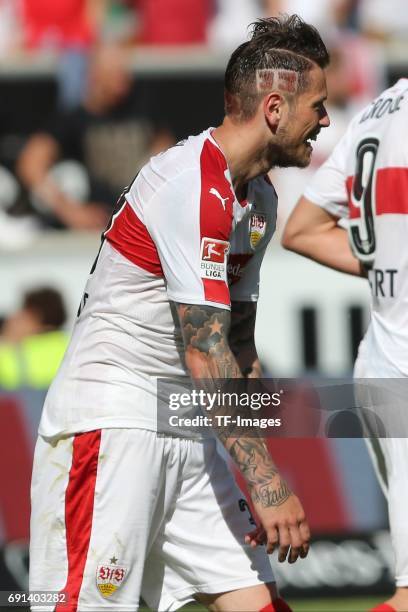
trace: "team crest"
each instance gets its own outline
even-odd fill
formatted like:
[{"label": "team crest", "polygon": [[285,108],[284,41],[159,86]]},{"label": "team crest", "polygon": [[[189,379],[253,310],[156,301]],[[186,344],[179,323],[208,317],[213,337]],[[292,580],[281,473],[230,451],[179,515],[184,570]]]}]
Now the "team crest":
[{"label": "team crest", "polygon": [[97,587],[102,596],[105,598],[112,596],[123,583],[128,569],[122,565],[118,565],[118,560],[114,557],[112,557],[109,564],[100,565],[97,567],[96,576]]},{"label": "team crest", "polygon": [[252,213],[250,217],[250,247],[254,250],[258,244],[265,234],[266,228],[266,216],[262,214],[256,213]]}]

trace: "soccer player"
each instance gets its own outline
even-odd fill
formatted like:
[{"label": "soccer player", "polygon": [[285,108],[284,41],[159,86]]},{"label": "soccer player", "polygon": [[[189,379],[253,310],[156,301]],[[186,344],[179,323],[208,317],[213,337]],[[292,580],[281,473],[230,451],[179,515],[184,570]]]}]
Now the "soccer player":
[{"label": "soccer player", "polygon": [[324,105],[326,94],[324,68],[328,62],[328,52],[317,31],[296,16],[260,20],[254,25],[252,37],[232,54],[225,75],[226,116],[221,126],[194,136],[151,159],[121,197],[104,237],[84,293],[69,349],[47,397],[40,426],[33,471],[30,564],[30,590],[63,591],[69,598],[68,610],[137,610],[140,595],[153,610],[173,610],[196,598],[215,611],[288,610],[286,603],[279,599],[266,552],[279,548],[279,560],[293,562],[307,554],[310,534],[301,503],[290,490],[268,454],[264,440],[251,434],[238,436],[233,429],[215,432],[244,474],[261,525],[249,532],[249,519],[230,470],[217,451],[215,437],[204,432],[199,436],[158,435],[157,378],[173,379],[189,373],[195,381],[261,375],[253,338],[261,261],[275,228],[277,196],[266,174],[275,165],[308,166],[312,151],[310,142],[329,121]]},{"label": "soccer player", "polygon": [[[401,79],[392,87],[386,90],[352,120],[347,131],[327,161],[317,172],[288,220],[283,237],[283,246],[337,270],[354,275],[368,276],[372,297],[370,325],[360,346],[354,374],[356,379],[375,378],[406,378],[408,374],[407,280],[408,266],[407,217],[408,209],[408,79]],[[408,610],[408,531],[405,502],[408,495],[408,445],[401,418],[406,414],[406,406],[395,405],[393,400],[398,398],[398,382],[386,382],[389,392],[386,410],[376,414],[381,420],[385,418],[397,437],[379,438],[383,458],[370,452],[377,466],[385,461],[386,475],[381,481],[387,493],[391,534],[396,558],[396,592],[390,600],[374,609],[379,611]],[[381,396],[370,402],[376,412],[384,402],[385,394],[379,389]],[[348,232],[337,223],[341,219],[348,219]]]}]

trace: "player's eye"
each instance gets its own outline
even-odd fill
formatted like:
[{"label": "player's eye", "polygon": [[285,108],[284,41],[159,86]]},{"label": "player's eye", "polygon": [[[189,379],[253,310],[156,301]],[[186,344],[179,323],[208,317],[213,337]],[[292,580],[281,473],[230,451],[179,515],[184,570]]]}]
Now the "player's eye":
[{"label": "player's eye", "polygon": [[317,113],[321,119],[327,115],[327,113],[324,102],[319,102],[321,103],[316,104],[314,108]]}]

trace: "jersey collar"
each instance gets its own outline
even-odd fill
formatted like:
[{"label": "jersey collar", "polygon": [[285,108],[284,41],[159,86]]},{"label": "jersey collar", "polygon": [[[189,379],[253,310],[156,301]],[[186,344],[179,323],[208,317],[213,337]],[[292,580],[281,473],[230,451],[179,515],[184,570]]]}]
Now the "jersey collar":
[{"label": "jersey collar", "polygon": [[[233,185],[230,171],[226,157],[223,151],[216,140],[212,135],[212,133],[215,129],[214,127],[210,127],[207,131],[207,137],[210,142],[216,147],[221,154],[225,164],[225,169],[224,174],[230,185],[231,190],[234,196],[235,202],[244,208],[248,205],[248,201],[247,197],[242,200],[239,200],[236,195]],[[249,190],[249,185],[248,183],[247,194]]]}]

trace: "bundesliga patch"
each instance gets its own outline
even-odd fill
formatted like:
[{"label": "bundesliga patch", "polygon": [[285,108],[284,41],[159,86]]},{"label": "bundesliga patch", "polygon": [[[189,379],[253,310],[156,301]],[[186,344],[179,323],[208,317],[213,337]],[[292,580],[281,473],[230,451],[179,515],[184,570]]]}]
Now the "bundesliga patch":
[{"label": "bundesliga patch", "polygon": [[200,276],[205,279],[219,280],[226,281],[227,265],[227,257],[230,247],[229,242],[204,237],[202,240],[201,247]]},{"label": "bundesliga patch", "polygon": [[255,249],[258,244],[265,234],[266,228],[266,216],[262,214],[256,213],[252,213],[250,216],[250,244],[252,249]]},{"label": "bundesliga patch", "polygon": [[122,584],[127,573],[127,568],[122,565],[118,565],[118,560],[114,557],[110,559],[110,564],[99,565],[97,568],[96,577],[97,587],[102,596],[105,598],[112,596]]}]

